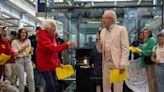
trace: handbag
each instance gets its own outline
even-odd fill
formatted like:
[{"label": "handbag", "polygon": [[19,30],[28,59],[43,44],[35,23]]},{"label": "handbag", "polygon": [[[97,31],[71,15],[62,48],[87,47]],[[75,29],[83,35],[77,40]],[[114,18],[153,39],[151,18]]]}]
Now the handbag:
[{"label": "handbag", "polygon": [[151,55],[149,56],[144,56],[144,62],[147,64],[154,64],[154,63],[151,59]]}]

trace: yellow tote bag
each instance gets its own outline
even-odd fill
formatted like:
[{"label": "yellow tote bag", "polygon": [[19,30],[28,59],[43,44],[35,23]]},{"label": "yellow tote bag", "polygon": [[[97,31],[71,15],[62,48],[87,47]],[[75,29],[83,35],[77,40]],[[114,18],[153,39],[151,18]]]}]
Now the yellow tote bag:
[{"label": "yellow tote bag", "polygon": [[4,65],[11,57],[11,55],[7,55],[3,53],[0,55],[0,65]]},{"label": "yellow tote bag", "polygon": [[112,69],[114,70],[110,70],[110,84],[113,83],[119,82],[125,80],[127,76],[127,70],[126,68],[124,72],[120,74],[119,69]]},{"label": "yellow tote bag", "polygon": [[65,65],[62,67],[57,67],[56,69],[56,73],[57,77],[59,80],[64,79],[68,77],[69,77],[74,74],[74,71],[72,65],[67,64],[69,65]]}]

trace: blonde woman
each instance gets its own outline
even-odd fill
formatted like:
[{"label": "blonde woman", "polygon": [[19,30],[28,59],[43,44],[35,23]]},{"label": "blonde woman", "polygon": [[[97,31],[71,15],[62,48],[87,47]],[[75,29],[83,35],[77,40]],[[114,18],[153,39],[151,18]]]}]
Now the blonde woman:
[{"label": "blonde woman", "polygon": [[[28,87],[29,91],[30,92],[34,92],[34,83],[33,70],[30,55],[29,57],[29,53],[33,52],[32,51],[31,47],[31,43],[29,39],[27,39],[28,35],[27,30],[23,28],[22,28],[18,30],[18,35],[17,39],[15,39],[12,43],[12,47],[14,51],[18,51],[18,53],[15,57],[16,67],[17,74],[19,81],[19,92],[24,92],[24,81],[25,75],[24,77],[24,72],[26,72],[27,76],[27,83],[26,83]],[[29,52],[27,51],[28,49],[29,51]]]}]

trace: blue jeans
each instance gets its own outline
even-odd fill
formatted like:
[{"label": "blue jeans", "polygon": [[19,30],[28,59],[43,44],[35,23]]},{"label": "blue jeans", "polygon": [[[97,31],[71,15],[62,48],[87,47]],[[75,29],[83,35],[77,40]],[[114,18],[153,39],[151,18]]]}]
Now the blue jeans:
[{"label": "blue jeans", "polygon": [[57,81],[56,72],[54,71],[48,71],[44,72],[41,72],[42,75],[46,83],[45,92],[56,92],[58,83]]},{"label": "blue jeans", "polygon": [[34,69],[34,77],[35,83],[35,87],[41,88],[45,88],[46,83],[45,82],[40,72],[37,67]]},{"label": "blue jeans", "polygon": [[155,64],[155,71],[157,78],[158,92],[164,92],[163,89],[164,91],[164,64]]}]

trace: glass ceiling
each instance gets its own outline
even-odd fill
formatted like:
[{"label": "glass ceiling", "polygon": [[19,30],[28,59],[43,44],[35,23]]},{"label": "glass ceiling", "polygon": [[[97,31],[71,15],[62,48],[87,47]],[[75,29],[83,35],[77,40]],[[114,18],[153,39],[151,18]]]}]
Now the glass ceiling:
[{"label": "glass ceiling", "polygon": [[[131,0],[73,0],[76,1],[90,1],[97,2],[110,1],[133,1]],[[54,0],[54,2],[63,2],[65,0]]]},{"label": "glass ceiling", "polygon": [[73,0],[76,1],[102,1],[100,2],[105,1],[133,1],[131,0]]}]

